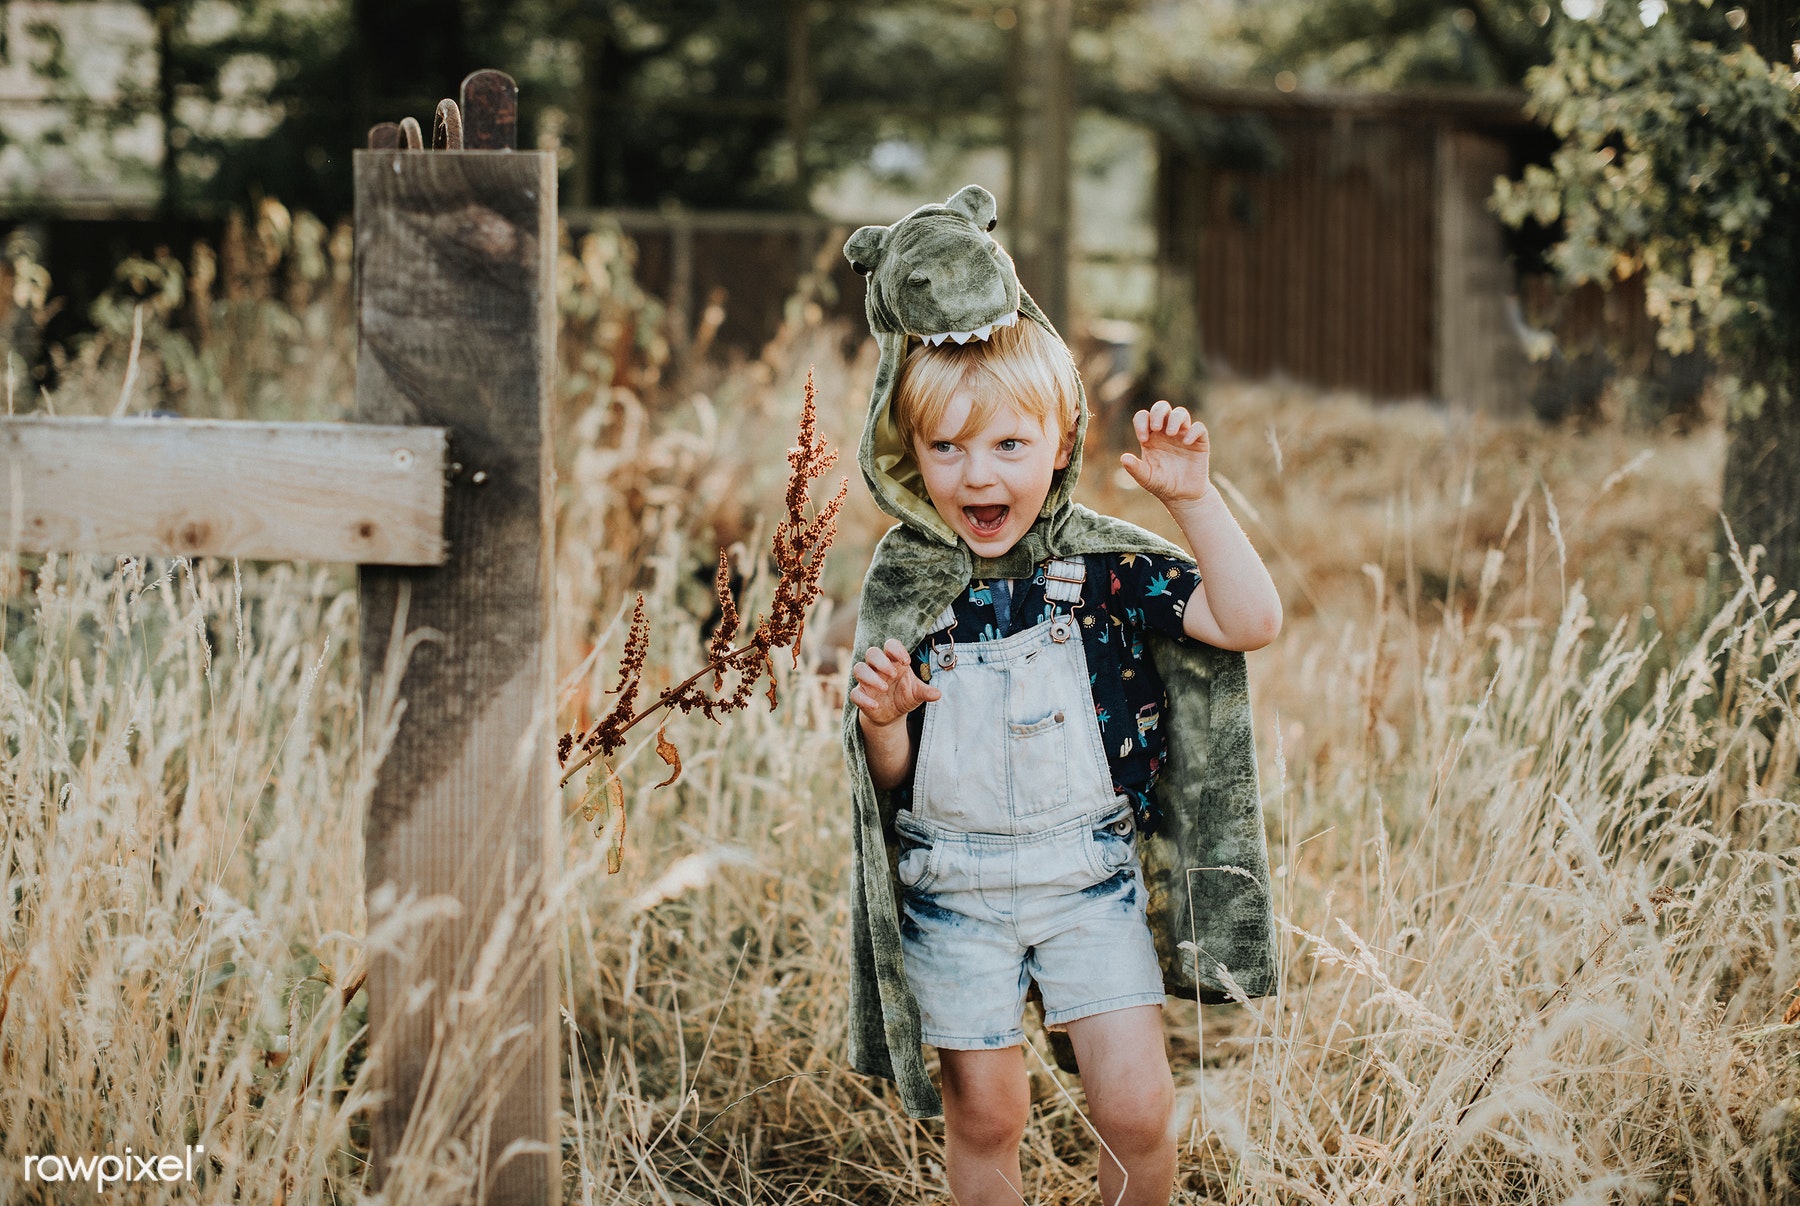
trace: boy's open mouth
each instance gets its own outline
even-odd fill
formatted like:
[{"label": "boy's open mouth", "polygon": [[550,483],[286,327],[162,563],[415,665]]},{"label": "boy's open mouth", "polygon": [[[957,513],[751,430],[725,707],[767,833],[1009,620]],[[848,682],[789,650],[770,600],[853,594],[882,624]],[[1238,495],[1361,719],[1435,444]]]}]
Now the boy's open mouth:
[{"label": "boy's open mouth", "polygon": [[1009,510],[1008,505],[1000,505],[964,507],[963,513],[977,533],[985,536],[996,534],[1005,523]]}]

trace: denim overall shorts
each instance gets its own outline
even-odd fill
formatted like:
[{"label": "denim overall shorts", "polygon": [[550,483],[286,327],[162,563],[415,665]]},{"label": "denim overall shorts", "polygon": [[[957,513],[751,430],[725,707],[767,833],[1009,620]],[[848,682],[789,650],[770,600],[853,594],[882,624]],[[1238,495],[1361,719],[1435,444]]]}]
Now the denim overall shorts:
[{"label": "denim overall shorts", "polygon": [[[1163,1002],[1163,979],[1146,920],[1146,899],[1129,797],[1114,793],[1075,615],[1086,570],[1080,561],[1050,561],[1046,575],[1052,612],[1043,622],[1002,639],[934,646],[929,680],[943,695],[925,706],[910,809],[899,811],[902,950],[906,975],[920,1009],[923,1041],[942,1049],[1003,1048],[1024,1042],[1021,1020],[1029,985],[1037,982],[1050,1028],[1105,1011]],[[933,631],[955,627],[948,608]]]}]

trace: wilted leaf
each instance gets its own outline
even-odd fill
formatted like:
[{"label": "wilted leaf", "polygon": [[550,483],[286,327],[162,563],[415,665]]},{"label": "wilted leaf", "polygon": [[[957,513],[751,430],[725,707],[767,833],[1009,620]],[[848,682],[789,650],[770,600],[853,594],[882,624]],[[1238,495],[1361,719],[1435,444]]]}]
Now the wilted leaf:
[{"label": "wilted leaf", "polygon": [[668,779],[658,784],[657,787],[665,787],[673,784],[681,777],[682,765],[677,747],[665,737],[664,727],[658,727],[656,752],[664,762],[672,768],[672,772]]},{"label": "wilted leaf", "polygon": [[604,786],[605,804],[601,805],[596,794],[596,813],[601,806],[607,807],[610,816],[596,836],[607,837],[606,860],[608,874],[617,874],[622,867],[623,851],[626,829],[626,818],[622,783],[602,759],[605,775]]},{"label": "wilted leaf", "polygon": [[621,869],[625,832],[624,787],[605,759],[599,759],[588,769],[581,804],[583,821],[593,822],[604,808],[609,813],[608,818],[596,832],[596,836],[607,839],[608,845],[606,854],[608,874],[615,874]]},{"label": "wilted leaf", "polygon": [[584,821],[591,822],[596,818],[604,804],[602,796],[616,789],[622,798],[622,789],[606,760],[601,759],[591,764],[584,781],[584,787],[579,806]]}]

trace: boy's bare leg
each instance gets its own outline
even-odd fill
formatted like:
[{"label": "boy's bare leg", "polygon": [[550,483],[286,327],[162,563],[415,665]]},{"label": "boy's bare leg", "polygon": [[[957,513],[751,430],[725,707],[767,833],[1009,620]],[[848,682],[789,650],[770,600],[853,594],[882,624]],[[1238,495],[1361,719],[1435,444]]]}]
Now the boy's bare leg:
[{"label": "boy's bare leg", "polygon": [[948,1185],[958,1206],[1017,1206],[1023,1197],[1018,1148],[1029,1115],[1030,1097],[1022,1046],[988,1050],[939,1050],[946,1123],[946,1156]]},{"label": "boy's bare leg", "polygon": [[1170,1131],[1174,1094],[1163,1032],[1161,1006],[1144,1005],[1094,1015],[1068,1023],[1067,1030],[1078,1060],[1090,1117],[1107,1148],[1101,1152],[1099,1183],[1104,1206],[1166,1206],[1171,1197],[1176,1163],[1176,1141]]}]

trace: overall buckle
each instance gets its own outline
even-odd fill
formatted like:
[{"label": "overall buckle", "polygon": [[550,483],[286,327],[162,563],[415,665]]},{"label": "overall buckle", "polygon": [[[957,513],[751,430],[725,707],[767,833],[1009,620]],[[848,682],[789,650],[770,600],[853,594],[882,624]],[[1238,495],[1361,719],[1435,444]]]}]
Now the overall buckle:
[{"label": "overall buckle", "polygon": [[1074,603],[1068,614],[1055,614],[1050,622],[1050,636],[1053,642],[1060,644],[1068,641],[1075,631],[1074,613],[1081,607],[1081,588],[1086,579],[1086,566],[1083,560],[1051,559],[1045,565],[1046,598],[1054,605],[1058,603]]},{"label": "overall buckle", "polygon": [[957,626],[958,622],[954,614],[954,606],[947,606],[934,623],[933,635],[940,631],[949,639],[942,645],[933,640],[929,664],[933,670],[952,670],[956,664],[956,657],[953,639],[949,637]]}]

